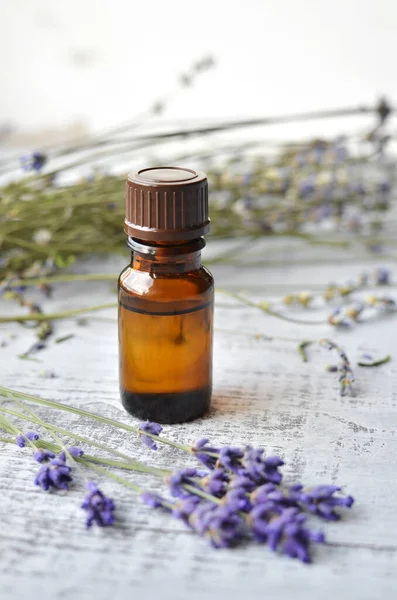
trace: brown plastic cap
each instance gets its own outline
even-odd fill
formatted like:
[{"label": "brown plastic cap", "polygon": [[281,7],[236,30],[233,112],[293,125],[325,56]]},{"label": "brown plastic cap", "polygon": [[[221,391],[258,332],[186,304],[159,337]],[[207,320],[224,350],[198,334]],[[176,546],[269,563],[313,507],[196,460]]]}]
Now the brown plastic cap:
[{"label": "brown plastic cap", "polygon": [[144,169],[128,175],[126,187],[126,213],[124,230],[129,236],[143,240],[154,241],[174,241],[189,240],[200,237],[209,232],[210,222],[208,215],[208,186],[207,179],[204,173],[181,167],[158,167]]}]

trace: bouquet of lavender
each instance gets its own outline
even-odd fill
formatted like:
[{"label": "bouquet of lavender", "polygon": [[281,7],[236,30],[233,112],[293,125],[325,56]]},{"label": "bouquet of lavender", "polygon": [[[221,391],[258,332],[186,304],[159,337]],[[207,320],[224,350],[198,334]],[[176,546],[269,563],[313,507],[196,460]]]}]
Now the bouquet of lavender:
[{"label": "bouquet of lavender", "polygon": [[[322,485],[307,487],[300,483],[286,484],[280,471],[285,462],[278,456],[266,456],[264,448],[255,448],[249,445],[240,447],[211,445],[207,438],[203,438],[190,445],[179,444],[162,436],[162,428],[159,424],[146,422],[133,426],[77,408],[0,387],[0,395],[18,405],[22,413],[4,404],[0,406],[0,426],[10,437],[0,437],[1,442],[15,444],[32,450],[34,460],[41,463],[33,482],[45,491],[68,490],[75,482],[75,476],[80,474],[86,485],[87,493],[81,505],[86,514],[86,527],[94,525],[102,527],[117,524],[114,504],[85,473],[89,468],[132,489],[148,507],[165,511],[205,539],[215,548],[229,548],[249,541],[266,545],[273,551],[307,563],[311,561],[310,546],[314,543],[325,543],[324,533],[311,528],[308,518],[315,517],[328,521],[340,520],[339,509],[350,508],[353,503],[353,497],[342,495],[338,485]],[[159,444],[167,444],[179,451],[193,455],[200,464],[172,471],[150,466],[95,440],[72,432],[42,420],[30,407],[31,403],[69,412],[135,433],[143,444],[151,450],[157,450]],[[143,488],[116,473],[120,469],[151,474],[162,478],[167,491],[160,494]],[[45,441],[37,431],[19,429],[16,423],[25,420],[43,430],[52,438],[53,442]],[[81,445],[99,449],[116,458],[108,458],[88,454]],[[75,439],[79,445],[69,446],[62,441],[60,435]]]}]

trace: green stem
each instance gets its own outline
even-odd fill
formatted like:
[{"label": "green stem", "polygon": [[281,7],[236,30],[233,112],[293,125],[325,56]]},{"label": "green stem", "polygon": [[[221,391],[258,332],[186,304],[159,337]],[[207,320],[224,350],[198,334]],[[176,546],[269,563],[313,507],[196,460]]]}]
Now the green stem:
[{"label": "green stem", "polygon": [[137,493],[141,494],[144,490],[140,487],[108,470],[93,464],[86,459],[80,458],[79,462],[83,463],[88,467],[106,476],[111,478],[116,481],[128,487]]},{"label": "green stem", "polygon": [[302,358],[303,362],[308,362],[308,357],[306,351],[306,347],[312,344],[314,342],[310,341],[305,340],[307,341],[302,341],[298,346],[298,351],[300,355]]},{"label": "green stem", "polygon": [[47,314],[42,313],[38,314],[32,314],[12,316],[4,317],[0,317],[0,323],[13,322],[38,321],[53,320],[61,319],[74,316],[85,313],[90,312],[98,311],[117,307],[117,303],[111,302],[113,303],[109,303],[65,311],[57,313]]},{"label": "green stem", "polygon": [[32,416],[28,417],[25,415],[8,408],[0,406],[0,412],[10,414],[18,418],[41,425],[47,429],[49,429],[70,437],[91,446],[99,449],[103,451],[117,456],[127,462],[139,464],[140,463],[128,455],[127,455],[95,441],[89,438],[59,427],[46,422],[45,424],[40,420]]},{"label": "green stem", "polygon": [[23,286],[33,286],[47,284],[69,282],[76,282],[83,281],[81,282],[94,281],[117,281],[119,274],[77,274],[73,275],[63,275],[43,277],[12,280],[7,287],[11,288]]},{"label": "green stem", "polygon": [[[38,423],[50,433],[58,445],[58,449],[64,450],[72,464],[81,463],[91,467],[92,468],[111,477],[117,481],[125,484],[128,481],[101,467],[95,466],[91,463],[98,463],[117,468],[131,470],[137,472],[149,473],[163,477],[169,475],[170,471],[148,466],[138,462],[131,463],[112,460],[94,456],[87,455],[76,458],[71,455],[66,446],[54,432],[52,427],[42,420],[21,401],[14,396],[12,399],[25,410],[29,412],[30,417],[28,418],[11,410],[4,410],[0,408],[3,412],[7,412],[35,423]],[[187,484],[183,484],[183,488],[187,491],[203,499],[219,504],[220,500],[214,496],[207,493],[202,489],[193,485]],[[142,494],[143,489],[128,482],[128,486]],[[0,415],[0,420],[4,420],[9,427],[13,427],[12,423]],[[26,438],[33,448],[36,449],[36,445]],[[21,433],[16,427],[15,433]],[[67,431],[68,436],[71,433]],[[8,442],[10,440],[4,439]]]},{"label": "green stem", "polygon": [[[233,335],[237,335],[250,336],[254,337],[258,340],[269,341],[283,341],[295,343],[301,343],[301,340],[297,338],[286,337],[280,336],[269,336],[265,334],[257,333],[250,331],[242,330],[244,331],[236,331],[220,328],[215,328],[215,331],[222,333]],[[305,343],[314,343],[308,341]]]},{"label": "green stem", "polygon": [[232,292],[217,288],[216,291],[223,294],[233,298],[246,305],[252,307],[256,308],[267,314],[275,317],[285,321],[301,325],[322,325],[328,322],[324,320],[320,321],[313,321],[296,319],[289,317],[271,309],[269,305],[262,303],[256,303],[241,295],[237,293]]},{"label": "green stem", "polygon": [[[80,462],[87,461],[125,470],[128,470],[141,473],[148,473],[160,476],[166,476],[171,472],[165,470],[147,466],[140,463],[136,463],[117,461],[84,453],[84,459],[81,457],[74,457],[74,461]],[[49,450],[57,454],[63,449],[62,446],[42,440],[38,440],[30,443],[35,450],[41,448]],[[15,446],[15,438],[10,438],[0,437],[0,442],[9,443]],[[16,431],[10,429],[10,433],[15,433]]]},{"label": "green stem", "polygon": [[86,478],[84,473],[78,464],[75,458],[69,451],[67,447],[57,435],[54,431],[49,428],[46,428],[45,422],[33,411],[23,403],[19,398],[13,397],[13,401],[17,404],[24,410],[39,422],[42,427],[44,427],[64,452],[70,463],[75,466],[80,475],[85,482]]},{"label": "green stem", "polygon": [[220,504],[221,500],[212,495],[208,494],[204,491],[192,485],[188,484],[183,484],[183,488],[187,491],[202,498],[210,501],[214,503]]},{"label": "green stem", "polygon": [[357,364],[361,367],[374,367],[382,365],[388,363],[391,359],[391,355],[388,355],[382,359],[377,360],[373,362],[369,363],[359,361]]},{"label": "green stem", "polygon": [[[93,419],[103,423],[106,423],[115,427],[121,429],[139,434],[142,434],[138,427],[131,426],[113,419],[105,417],[74,407],[68,406],[58,402],[47,400],[31,395],[0,386],[0,395],[5,396],[3,397],[15,396],[34,403],[43,405],[69,412]],[[190,452],[190,447],[185,445],[179,444],[171,440],[145,432],[143,434],[161,443],[169,445],[186,452]]]},{"label": "green stem", "polygon": [[[35,450],[36,450],[36,448],[32,441],[18,428],[8,419],[3,415],[0,415],[0,422],[1,422],[4,429],[10,433],[14,433],[14,435],[21,435],[24,439],[27,444]],[[16,443],[15,439],[13,443]]]}]

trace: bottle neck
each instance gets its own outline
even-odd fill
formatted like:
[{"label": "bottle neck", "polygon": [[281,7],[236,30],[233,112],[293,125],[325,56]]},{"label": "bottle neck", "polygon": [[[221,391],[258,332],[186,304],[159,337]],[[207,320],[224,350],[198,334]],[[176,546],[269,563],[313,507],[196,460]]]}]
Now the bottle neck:
[{"label": "bottle neck", "polygon": [[131,250],[131,261],[130,266],[135,270],[149,272],[152,274],[165,274],[184,273],[196,270],[202,266],[201,255],[201,250],[205,247],[205,242],[204,238],[199,238],[186,242],[176,244],[174,243],[154,243],[148,244],[129,236],[128,241],[128,246]]}]

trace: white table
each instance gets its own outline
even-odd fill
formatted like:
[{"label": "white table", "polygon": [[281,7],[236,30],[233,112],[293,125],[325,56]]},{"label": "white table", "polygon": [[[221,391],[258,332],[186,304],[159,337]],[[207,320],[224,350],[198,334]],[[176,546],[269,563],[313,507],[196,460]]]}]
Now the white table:
[{"label": "white table", "polygon": [[[263,445],[269,454],[278,453],[286,460],[285,480],[310,484],[336,482],[357,499],[354,507],[341,522],[323,525],[330,544],[316,549],[311,567],[273,554],[264,547],[252,545],[230,551],[214,550],[171,517],[144,507],[130,491],[113,482],[94,477],[117,504],[117,527],[85,531],[80,504],[83,492],[78,485],[66,495],[44,493],[32,484],[36,466],[27,451],[10,445],[0,444],[0,509],[0,599],[7,600],[23,598],[105,600],[143,599],[198,600],[203,598],[336,599],[375,600],[397,597],[397,517],[395,502],[397,495],[396,458],[397,385],[395,361],[396,317],[358,325],[351,331],[333,331],[329,325],[301,326],[280,321],[251,308],[240,306],[218,293],[216,305],[213,402],[210,414],[194,423],[164,427],[166,436],[185,442],[207,435],[216,443]],[[84,327],[71,320],[56,322],[56,336],[73,333],[76,337],[58,345],[52,341],[38,356],[41,364],[16,358],[34,339],[32,331],[15,324],[0,326],[1,341],[13,332],[19,336],[0,349],[1,384],[98,412],[126,422],[137,423],[122,410],[118,394],[116,309],[88,316]],[[218,287],[245,291],[256,300],[283,295],[286,283],[294,290],[325,285],[332,279],[343,283],[373,265],[361,259],[346,263],[344,251],[330,256],[328,250],[297,245],[295,250],[285,250],[286,242],[279,241],[270,253],[265,243],[245,258],[249,265],[244,268],[218,264],[212,268]],[[373,369],[356,368],[356,398],[338,396],[337,375],[326,372],[323,365],[334,362],[332,355],[318,348],[309,349],[310,362],[303,363],[293,342],[257,340],[243,331],[306,339],[330,337],[343,345],[354,365],[363,350],[395,354],[389,364]],[[132,435],[65,413],[57,413],[56,422],[155,464],[179,466],[186,464],[185,455],[165,446],[153,455]],[[40,301],[47,312],[111,301],[116,298],[110,283],[80,284],[58,284],[53,298]],[[88,260],[79,265],[80,272],[119,271],[127,259]],[[306,313],[300,309],[291,313],[297,318],[322,318],[327,313],[320,309]],[[156,490],[157,479],[131,474],[130,478]],[[1,314],[21,312],[13,303],[1,301]],[[276,262],[275,266],[252,265],[254,256]],[[293,260],[324,260],[323,264],[288,264]],[[50,379],[39,375],[44,370],[53,370],[57,377]],[[36,408],[41,416],[51,419],[49,410]]]}]

